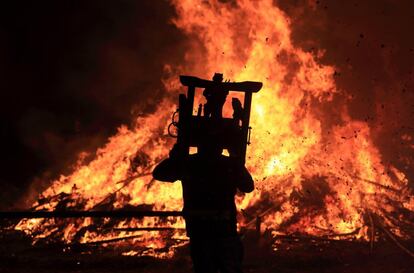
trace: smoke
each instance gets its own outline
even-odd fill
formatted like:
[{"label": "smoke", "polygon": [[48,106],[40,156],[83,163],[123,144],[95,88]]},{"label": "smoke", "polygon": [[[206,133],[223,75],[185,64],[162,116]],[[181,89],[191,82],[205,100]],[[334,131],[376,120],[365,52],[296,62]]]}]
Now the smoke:
[{"label": "smoke", "polygon": [[[7,208],[24,191],[33,180],[47,181],[63,172],[68,172],[81,151],[92,152],[105,143],[121,124],[129,124],[133,117],[152,112],[164,93],[161,82],[165,63],[172,63],[181,58],[185,49],[183,35],[169,22],[175,11],[164,1],[138,1],[122,0],[116,1],[11,1],[1,11],[1,41],[0,56],[4,57],[0,65],[1,79],[1,153],[3,157],[0,173],[2,205]],[[35,183],[39,187],[48,186]]]}]

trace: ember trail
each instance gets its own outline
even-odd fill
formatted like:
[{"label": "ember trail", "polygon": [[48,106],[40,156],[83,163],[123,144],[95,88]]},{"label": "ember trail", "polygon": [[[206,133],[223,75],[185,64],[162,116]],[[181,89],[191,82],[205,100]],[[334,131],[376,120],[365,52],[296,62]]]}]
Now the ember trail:
[{"label": "ember trail", "polygon": [[[313,54],[295,46],[292,41],[290,21],[286,14],[270,1],[245,1],[232,5],[213,0],[208,4],[201,1],[172,1],[177,14],[172,23],[195,42],[188,45],[185,60],[177,64],[165,64],[163,83],[170,94],[163,99],[155,112],[137,118],[136,127],[121,126],[89,163],[79,165],[73,173],[53,181],[30,209],[47,211],[66,210],[99,211],[105,210],[182,211],[182,189],[179,183],[161,183],[153,179],[152,171],[168,154],[175,141],[167,136],[172,113],[176,111],[176,95],[183,91],[178,75],[195,75],[201,78],[208,78],[219,70],[233,83],[253,79],[263,83],[263,88],[252,99],[250,122],[252,129],[249,146],[245,151],[246,167],[254,178],[255,191],[236,196],[239,219],[239,231],[254,229],[266,234],[275,242],[284,236],[370,242],[377,242],[386,237],[398,242],[413,239],[413,222],[414,200],[409,179],[403,170],[391,164],[384,164],[382,155],[372,139],[372,129],[367,122],[352,119],[346,104],[337,105],[334,100],[340,95],[334,80],[335,67],[320,64]],[[68,244],[77,243],[85,244],[127,238],[128,249],[125,253],[171,258],[178,247],[187,243],[184,220],[176,217],[145,217],[122,219],[103,218],[55,219],[24,219],[13,227],[26,232],[36,244],[45,241],[61,241]],[[233,115],[232,98],[242,100],[241,96],[229,94],[222,115],[229,117]],[[194,96],[194,108],[186,109],[197,117],[199,103],[206,105],[203,96]],[[336,123],[329,122],[333,112],[340,118]],[[243,127],[243,137],[250,133]],[[148,232],[139,228],[155,228]],[[409,249],[401,245],[410,254]]]}]

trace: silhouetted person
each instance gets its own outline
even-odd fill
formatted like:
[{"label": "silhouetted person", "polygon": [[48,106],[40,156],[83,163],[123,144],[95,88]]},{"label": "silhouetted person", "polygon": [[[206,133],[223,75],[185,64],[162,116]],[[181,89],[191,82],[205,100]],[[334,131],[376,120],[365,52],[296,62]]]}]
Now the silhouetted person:
[{"label": "silhouetted person", "polygon": [[232,98],[233,117],[233,119],[237,122],[238,122],[243,119],[244,110],[240,101],[238,98]]},{"label": "silhouetted person", "polygon": [[154,178],[161,181],[172,182],[178,180],[182,181],[184,205],[183,212],[186,223],[187,234],[190,239],[190,246],[194,269],[195,273],[206,272],[210,273],[219,271],[223,273],[232,272],[242,272],[243,247],[237,232],[236,208],[234,199],[237,189],[243,192],[251,192],[254,188],[252,177],[244,166],[235,158],[223,156],[221,148],[213,141],[205,141],[198,149],[198,153],[193,155],[185,156],[180,155],[180,150],[176,143],[170,153],[170,157],[159,164],[153,172]]},{"label": "silhouetted person", "polygon": [[[224,104],[226,100],[226,98],[229,93],[229,91],[221,88],[217,86],[210,86],[212,87],[207,87],[203,92],[203,94],[208,102],[204,105],[204,116],[207,117],[215,118],[217,119],[222,117],[222,109]],[[220,83],[223,81],[223,74],[217,73],[213,76],[213,82]]]}]

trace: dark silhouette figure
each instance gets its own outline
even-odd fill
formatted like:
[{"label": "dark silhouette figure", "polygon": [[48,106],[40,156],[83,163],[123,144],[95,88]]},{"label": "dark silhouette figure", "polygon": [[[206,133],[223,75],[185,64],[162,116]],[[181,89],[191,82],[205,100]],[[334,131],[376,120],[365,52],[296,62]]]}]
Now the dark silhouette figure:
[{"label": "dark silhouette figure", "polygon": [[251,192],[254,188],[252,177],[244,166],[237,158],[223,156],[219,142],[206,137],[207,140],[203,141],[198,148],[198,154],[183,156],[177,143],[170,153],[170,157],[160,163],[153,172],[154,178],[161,181],[172,182],[178,180],[182,182],[184,205],[183,212],[186,223],[186,230],[190,240],[190,246],[194,269],[195,273],[228,272],[242,272],[243,247],[237,232],[236,208],[234,199],[237,189],[243,192]]},{"label": "dark silhouette figure", "polygon": [[[204,89],[203,94],[208,102],[204,106],[204,117],[210,117],[216,119],[222,118],[222,109],[229,91],[219,87],[220,86],[211,86]],[[223,81],[223,74],[219,73],[215,73],[213,77],[213,82],[220,83]]]},{"label": "dark silhouette figure", "polygon": [[241,121],[243,118],[244,110],[241,103],[239,99],[235,98],[232,98],[233,117],[233,119],[237,122]]}]

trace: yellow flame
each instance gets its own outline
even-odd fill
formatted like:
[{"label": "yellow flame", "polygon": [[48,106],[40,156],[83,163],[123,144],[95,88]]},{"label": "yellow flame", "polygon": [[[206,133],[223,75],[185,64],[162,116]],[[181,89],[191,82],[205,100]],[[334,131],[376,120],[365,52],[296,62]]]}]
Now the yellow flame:
[{"label": "yellow flame", "polygon": [[[387,168],[382,164],[381,155],[373,143],[368,123],[350,119],[345,106],[330,110],[339,111],[342,119],[339,125],[329,126],[321,113],[324,105],[332,100],[336,93],[335,83],[333,77],[334,67],[319,64],[315,56],[295,46],[291,39],[290,21],[287,15],[269,0],[258,1],[242,0],[235,2],[188,0],[172,0],[178,16],[172,22],[190,38],[188,51],[182,64],[165,64],[166,77],[162,81],[166,88],[175,94],[185,91],[178,82],[179,74],[192,74],[209,79],[215,72],[223,72],[226,80],[239,81],[251,80],[263,82],[264,86],[260,93],[254,95],[251,116],[252,138],[247,157],[247,166],[255,178],[257,191],[237,198],[238,208],[250,209],[262,217],[264,227],[281,233],[300,232],[319,236],[324,235],[353,233],[355,238],[368,238],[366,213],[374,213],[380,217],[402,208],[412,212],[414,208],[414,199],[407,188],[408,182],[403,172],[392,166]],[[171,142],[165,137],[166,127],[176,102],[164,101],[155,113],[138,119],[135,128],[120,127],[117,134],[109,139],[107,144],[97,151],[95,158],[90,162],[81,166],[69,176],[62,176],[41,195],[52,199],[37,209],[54,209],[60,201],[50,198],[60,193],[79,197],[73,205],[81,205],[87,210],[108,201],[114,209],[130,205],[150,205],[155,210],[179,210],[182,206],[180,184],[153,182],[150,173],[154,165],[167,156]],[[141,235],[133,241],[149,248],[142,255],[156,255],[153,249],[165,247],[168,238],[160,236],[160,232],[113,232],[103,235],[87,230],[81,239],[81,243],[122,236]],[[50,220],[23,220],[16,228],[31,233],[44,229],[43,237],[49,234],[57,224]],[[173,218],[163,222],[154,218],[117,223],[119,227],[166,225],[183,229],[183,220]],[[67,224],[62,235],[63,241],[70,242],[79,229],[91,225],[91,220]],[[144,162],[135,167],[132,163],[141,154]],[[408,235],[388,221],[402,238]],[[183,239],[182,233],[176,232],[173,237]],[[386,201],[391,199],[398,208]],[[136,255],[134,251],[124,255]]]}]

